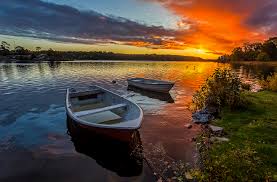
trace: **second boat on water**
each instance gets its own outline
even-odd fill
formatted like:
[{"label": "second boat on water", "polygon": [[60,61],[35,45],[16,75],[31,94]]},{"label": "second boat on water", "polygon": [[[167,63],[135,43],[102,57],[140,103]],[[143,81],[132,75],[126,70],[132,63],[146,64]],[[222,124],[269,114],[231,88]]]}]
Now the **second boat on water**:
[{"label": "second boat on water", "polygon": [[169,92],[172,87],[174,86],[174,82],[165,81],[159,80],[148,79],[142,78],[132,78],[127,80],[129,86],[133,86],[138,88],[152,91],[157,92],[161,92],[165,93]]},{"label": "second boat on water", "polygon": [[138,105],[131,101],[108,90],[98,86],[93,86],[86,89],[81,90],[73,89],[67,89],[66,100],[66,109],[68,117],[70,133],[77,131],[85,132],[86,131],[93,132],[117,139],[122,140],[129,140],[132,138],[133,134],[141,125],[143,114],[142,109]]}]

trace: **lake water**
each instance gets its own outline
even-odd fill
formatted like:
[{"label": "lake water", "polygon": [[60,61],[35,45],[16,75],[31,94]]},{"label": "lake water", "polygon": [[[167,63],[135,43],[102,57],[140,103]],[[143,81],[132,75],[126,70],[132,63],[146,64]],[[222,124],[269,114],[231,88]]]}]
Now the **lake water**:
[{"label": "lake water", "polygon": [[[184,124],[191,123],[191,113],[187,107],[194,93],[212,72],[219,67],[230,67],[244,79],[255,81],[257,77],[261,77],[276,70],[277,64],[266,65],[254,64],[236,64],[232,65],[213,62],[62,62],[58,63],[27,63],[0,63],[0,181],[103,181],[156,181],[147,163],[143,160],[137,165],[130,162],[129,156],[123,155],[118,144],[109,144],[112,149],[107,149],[106,143],[96,139],[88,146],[82,147],[82,143],[74,142],[67,133],[66,120],[64,105],[66,87],[84,87],[96,84],[109,89],[134,101],[141,106],[144,112],[143,123],[138,135],[142,144],[141,150],[153,166],[163,168],[162,161],[155,160],[161,155],[166,158],[174,160],[182,160],[192,164],[195,160],[195,148],[192,139],[200,130],[199,126],[195,125],[190,129],[185,128]],[[169,94],[157,95],[139,90],[128,90],[126,79],[131,77],[142,77],[174,81],[176,84]],[[112,83],[113,79],[117,83]]]}]

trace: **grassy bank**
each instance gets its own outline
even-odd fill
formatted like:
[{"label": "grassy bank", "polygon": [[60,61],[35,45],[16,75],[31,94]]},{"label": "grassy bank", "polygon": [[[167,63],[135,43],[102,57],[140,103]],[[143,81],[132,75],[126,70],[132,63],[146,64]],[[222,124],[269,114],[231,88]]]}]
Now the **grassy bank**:
[{"label": "grassy bank", "polygon": [[253,93],[244,93],[245,98],[249,101],[249,105],[245,110],[235,111],[230,111],[230,109],[224,109],[222,110],[220,119],[213,121],[213,124],[223,127],[226,133],[226,136],[231,140],[228,142],[215,143],[207,152],[209,157],[204,162],[204,169],[201,175],[197,176],[204,181],[222,181],[220,180],[229,181],[247,181],[252,180],[257,181],[266,181],[277,180],[277,92],[264,91],[263,92]]}]

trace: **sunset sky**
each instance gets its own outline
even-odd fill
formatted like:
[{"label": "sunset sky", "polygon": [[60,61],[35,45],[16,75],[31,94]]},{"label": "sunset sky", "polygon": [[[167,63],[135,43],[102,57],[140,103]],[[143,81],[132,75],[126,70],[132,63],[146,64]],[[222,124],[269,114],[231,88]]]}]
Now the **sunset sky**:
[{"label": "sunset sky", "polygon": [[172,54],[194,56],[198,56],[204,58],[215,58],[224,53],[228,53],[236,46],[242,45],[245,42],[262,41],[270,37],[277,35],[277,0],[0,0],[0,41],[4,40],[8,42],[13,46],[20,45],[33,50],[37,46],[47,49],[52,48],[56,50],[110,51],[124,53],[143,53]]}]

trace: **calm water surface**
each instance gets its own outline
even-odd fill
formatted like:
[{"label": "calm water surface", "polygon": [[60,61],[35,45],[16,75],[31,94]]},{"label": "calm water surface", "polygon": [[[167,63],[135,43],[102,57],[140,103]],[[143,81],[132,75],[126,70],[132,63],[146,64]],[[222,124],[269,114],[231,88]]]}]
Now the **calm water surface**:
[{"label": "calm water surface", "polygon": [[[153,181],[155,180],[147,164],[142,161],[142,165],[133,169],[129,161],[121,164],[117,145],[109,153],[103,143],[92,141],[89,151],[80,150],[80,145],[76,144],[67,133],[65,108],[64,110],[65,89],[69,87],[84,87],[94,84],[102,86],[127,97],[140,105],[144,112],[144,119],[139,134],[143,152],[148,156],[158,151],[175,160],[182,160],[193,163],[195,156],[195,148],[191,140],[199,131],[199,127],[194,125],[192,129],[188,129],[183,126],[191,121],[191,113],[187,108],[193,94],[205,80],[217,67],[230,67],[245,79],[255,80],[256,77],[265,75],[275,70],[277,65],[267,67],[258,65],[244,65],[240,64],[232,65],[209,62],[78,62],[62,62],[60,63],[50,63],[32,64],[14,63],[0,64],[0,181],[106,181]],[[127,89],[126,79],[132,77],[142,77],[175,81],[176,84],[169,94],[160,96],[139,90]],[[111,80],[117,80],[114,85]]]}]

